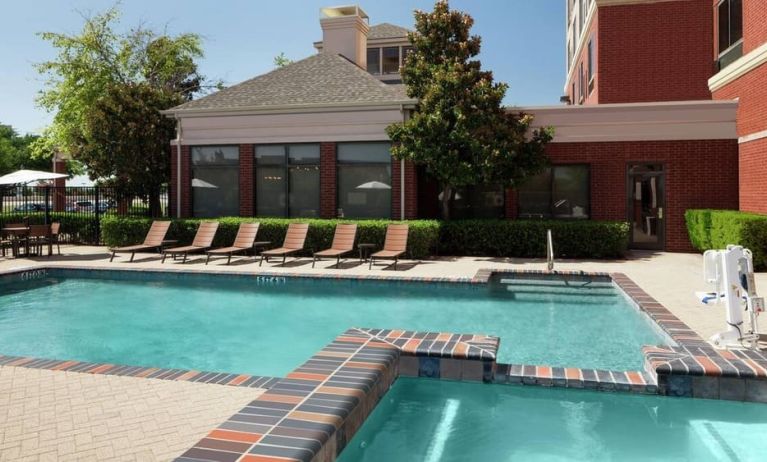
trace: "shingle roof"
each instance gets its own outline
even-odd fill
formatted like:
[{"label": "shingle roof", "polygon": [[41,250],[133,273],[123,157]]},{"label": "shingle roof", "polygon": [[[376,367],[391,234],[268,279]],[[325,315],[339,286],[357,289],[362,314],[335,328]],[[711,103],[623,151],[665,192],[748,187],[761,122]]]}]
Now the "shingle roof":
[{"label": "shingle roof", "polygon": [[271,106],[302,105],[385,103],[400,103],[409,101],[403,85],[386,85],[342,56],[328,53],[320,53],[204,97],[173,108],[169,112],[189,110],[219,110],[245,108],[267,108]]},{"label": "shingle roof", "polygon": [[371,26],[368,35],[368,40],[399,38],[405,38],[410,31],[409,29],[388,23],[383,23]]}]

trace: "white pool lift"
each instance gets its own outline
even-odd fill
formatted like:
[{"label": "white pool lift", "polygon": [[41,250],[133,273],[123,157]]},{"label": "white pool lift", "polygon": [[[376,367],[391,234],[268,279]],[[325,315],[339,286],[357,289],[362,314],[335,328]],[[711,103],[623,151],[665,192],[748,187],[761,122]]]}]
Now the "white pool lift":
[{"label": "white pool lift", "polygon": [[[710,338],[710,342],[716,347],[725,349],[734,348],[742,348],[759,349],[759,337],[757,319],[759,314],[765,310],[764,298],[757,296],[754,277],[752,255],[751,251],[740,246],[730,245],[724,250],[709,250],[704,253],[704,280],[713,287],[710,292],[696,292],[696,296],[704,304],[714,304],[725,303],[727,330],[716,334]],[[748,313],[750,326],[746,327],[744,321],[744,312]]]}]

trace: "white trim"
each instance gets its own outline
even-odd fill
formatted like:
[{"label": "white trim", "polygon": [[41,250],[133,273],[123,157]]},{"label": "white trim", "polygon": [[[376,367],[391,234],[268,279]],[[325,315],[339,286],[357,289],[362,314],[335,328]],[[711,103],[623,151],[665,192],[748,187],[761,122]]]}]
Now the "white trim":
[{"label": "white trim", "polygon": [[[584,21],[584,25],[579,38],[576,48],[573,53],[573,58],[567,73],[567,75],[564,87],[564,94],[567,94],[568,90],[568,84],[573,77],[577,66],[575,66],[577,61],[576,57],[580,56],[586,43],[591,35],[589,32],[598,7],[597,1],[592,1]],[[568,31],[570,27],[568,23]],[[572,27],[577,27],[577,24]]]},{"label": "white trim", "polygon": [[730,83],[767,62],[767,43],[765,43],[739,58],[709,79],[708,84],[710,90],[715,91]]},{"label": "white trim", "polygon": [[767,130],[762,130],[764,131],[757,132],[747,135],[743,136],[738,139],[738,144],[743,144],[754,141],[762,139],[767,138]]}]

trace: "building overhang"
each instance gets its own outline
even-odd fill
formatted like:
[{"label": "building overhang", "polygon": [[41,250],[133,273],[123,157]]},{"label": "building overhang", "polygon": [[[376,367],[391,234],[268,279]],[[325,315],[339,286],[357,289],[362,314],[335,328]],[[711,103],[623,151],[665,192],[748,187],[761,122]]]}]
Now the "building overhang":
[{"label": "building overhang", "polygon": [[527,107],[511,107],[506,109],[510,112],[524,112],[534,116],[532,128],[554,127],[554,143],[653,141],[730,139],[737,140],[736,119],[738,101],[706,101],[697,101],[561,106]]},{"label": "building overhang", "polygon": [[258,106],[221,108],[167,109],[159,112],[167,117],[172,118],[203,117],[242,115],[261,115],[303,113],[358,111],[368,111],[396,109],[413,109],[418,100],[408,99],[407,100],[373,103],[369,102],[353,103],[330,103],[272,106]]}]

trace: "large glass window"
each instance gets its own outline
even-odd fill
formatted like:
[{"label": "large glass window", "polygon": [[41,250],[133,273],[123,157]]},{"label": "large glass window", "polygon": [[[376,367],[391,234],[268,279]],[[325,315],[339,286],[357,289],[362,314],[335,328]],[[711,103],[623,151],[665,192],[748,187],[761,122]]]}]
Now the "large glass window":
[{"label": "large glass window", "polygon": [[742,56],[742,40],[743,36],[742,19],[742,0],[723,0],[717,5],[718,27],[718,38],[719,68],[722,69],[737,59]]},{"label": "large glass window", "polygon": [[193,216],[200,217],[238,216],[239,212],[239,146],[196,146],[191,149],[192,167],[192,192]]},{"label": "large glass window", "polygon": [[[504,202],[504,189],[501,187],[479,185],[475,186],[458,188],[453,195],[451,207],[451,217],[458,219],[480,219],[501,218],[505,218]],[[441,192],[437,199],[441,199]]]},{"label": "large glass window", "polygon": [[518,188],[519,208],[519,214],[521,218],[560,218],[585,219],[589,217],[590,211],[589,182],[589,165],[557,165],[547,169],[542,173],[529,179]]},{"label": "large glass window", "polygon": [[383,56],[382,63],[383,70],[383,74],[395,74],[399,72],[400,60],[399,54],[400,50],[399,47],[386,47],[382,49]]},{"label": "large glass window", "polygon": [[391,218],[391,164],[390,143],[385,142],[380,143],[338,143],[337,148],[338,198],[339,216],[350,218]]},{"label": "large glass window", "polygon": [[261,145],[255,147],[256,173],[256,212],[258,216],[299,217],[319,217],[320,177],[319,173],[320,149],[318,144],[295,144],[293,145]]},{"label": "large glass window", "polygon": [[367,71],[372,74],[376,75],[380,74],[381,70],[380,65],[380,48],[367,48]]}]

